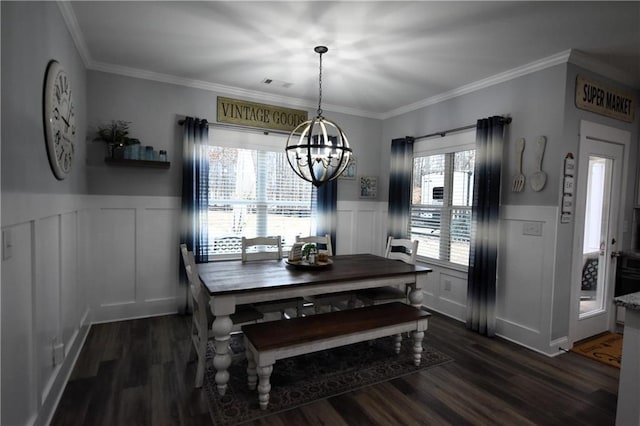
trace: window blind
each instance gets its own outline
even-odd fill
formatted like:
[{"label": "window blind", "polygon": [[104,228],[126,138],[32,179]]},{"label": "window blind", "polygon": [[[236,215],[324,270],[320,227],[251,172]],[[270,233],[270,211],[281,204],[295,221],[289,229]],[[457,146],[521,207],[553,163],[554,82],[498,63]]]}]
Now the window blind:
[{"label": "window blind", "polygon": [[414,160],[412,182],[412,197],[410,231],[411,238],[419,240],[418,256],[463,265],[468,265],[471,225],[471,208],[473,200],[473,175],[475,160],[475,149],[468,149],[468,144],[443,148],[444,144],[440,141],[437,148],[430,151],[423,147],[414,153]]},{"label": "window blind", "polygon": [[296,235],[307,235],[311,233],[311,207],[315,192],[310,184],[297,176],[291,169],[283,151],[273,151],[217,146],[211,146],[209,151],[210,169],[210,201],[209,217],[210,255],[231,255],[240,253],[240,245],[241,237],[270,236],[281,235],[285,251],[295,242]]}]

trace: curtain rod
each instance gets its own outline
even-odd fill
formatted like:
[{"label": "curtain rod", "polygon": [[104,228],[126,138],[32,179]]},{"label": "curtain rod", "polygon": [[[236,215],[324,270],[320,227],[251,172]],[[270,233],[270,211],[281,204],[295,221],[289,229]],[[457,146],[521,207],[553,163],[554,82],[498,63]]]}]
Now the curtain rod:
[{"label": "curtain rod", "polygon": [[[438,136],[445,137],[448,133],[452,133],[475,128],[478,126],[475,124],[472,125],[469,125],[452,129],[447,130],[433,133],[416,137],[413,139],[416,140],[423,139]],[[511,123],[512,119],[511,117],[502,117],[503,123],[507,124]]]},{"label": "curtain rod", "polygon": [[[264,134],[267,135],[271,133],[285,135],[289,135],[291,132],[253,128],[236,125],[212,122],[208,122],[209,126],[225,128]],[[416,140],[439,136],[443,137],[447,134],[470,129],[478,127],[474,124],[465,126],[420,136],[413,138]],[[511,117],[503,117],[503,121],[505,124],[509,124],[513,121]],[[183,118],[178,121],[178,125],[183,125],[185,121]]]},{"label": "curtain rod", "polygon": [[[265,129],[245,127],[239,125],[227,124],[212,122],[208,122],[210,127],[216,127],[225,128],[243,131],[257,133],[261,133],[266,135],[270,134],[274,134],[289,135],[290,132],[281,131],[277,130]],[[185,121],[184,119],[180,119],[178,122],[179,125],[183,125]]]}]

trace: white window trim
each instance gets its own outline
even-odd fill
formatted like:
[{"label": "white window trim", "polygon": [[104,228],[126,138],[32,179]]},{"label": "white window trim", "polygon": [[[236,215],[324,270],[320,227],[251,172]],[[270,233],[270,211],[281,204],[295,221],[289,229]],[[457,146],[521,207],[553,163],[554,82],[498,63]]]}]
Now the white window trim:
[{"label": "white window trim", "polygon": [[435,155],[450,152],[454,147],[456,151],[475,149],[475,139],[476,131],[473,130],[452,134],[437,138],[414,141],[414,155],[419,154],[429,153],[429,155]]},{"label": "white window trim", "polygon": [[[249,130],[243,131],[216,126],[210,126],[208,134],[208,145],[214,147],[232,148],[268,152],[284,152],[286,145],[288,135],[273,133],[264,134],[263,132]],[[230,260],[240,259],[240,254],[224,254],[209,254],[209,258],[213,261]],[[262,201],[255,200],[247,200],[246,204],[256,205],[259,208],[266,208],[267,204]],[[258,199],[266,197],[266,194],[262,193],[256,195]],[[283,248],[283,256],[288,255],[288,251]],[[259,227],[265,227],[266,223],[259,224]],[[312,227],[315,219],[311,216]],[[262,192],[258,187],[257,192]]]},{"label": "white window trim", "polygon": [[241,131],[219,127],[211,127],[209,130],[209,145],[214,146],[252,150],[265,151],[284,151],[286,146],[287,136],[282,134],[278,134],[270,133],[266,134],[250,131]]},{"label": "white window trim", "polygon": [[[417,157],[450,153],[455,151],[476,150],[476,129],[449,134],[442,137],[415,141],[414,143],[413,158]],[[468,272],[468,266],[444,260],[418,255],[416,261],[431,265],[436,265],[443,268],[464,272]]]}]

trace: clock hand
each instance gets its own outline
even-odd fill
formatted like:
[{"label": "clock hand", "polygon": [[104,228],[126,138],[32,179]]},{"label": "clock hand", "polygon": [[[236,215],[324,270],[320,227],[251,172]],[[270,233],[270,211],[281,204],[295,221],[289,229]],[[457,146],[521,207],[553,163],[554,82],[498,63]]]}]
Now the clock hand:
[{"label": "clock hand", "polygon": [[71,97],[71,90],[69,91],[68,100],[68,107],[69,105],[67,119],[65,122],[67,126],[67,130],[68,130],[70,118],[72,110]]}]

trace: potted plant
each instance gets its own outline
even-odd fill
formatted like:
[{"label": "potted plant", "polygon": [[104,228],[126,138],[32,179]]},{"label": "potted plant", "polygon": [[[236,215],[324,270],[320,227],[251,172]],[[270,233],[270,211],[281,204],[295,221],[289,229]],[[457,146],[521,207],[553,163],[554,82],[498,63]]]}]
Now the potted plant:
[{"label": "potted plant", "polygon": [[307,262],[311,264],[315,264],[315,257],[317,253],[317,247],[315,243],[307,243],[303,246],[302,251],[302,256]]},{"label": "potted plant", "polygon": [[115,159],[120,159],[124,158],[124,151],[126,146],[141,143],[138,139],[128,137],[130,122],[119,120],[112,120],[110,123],[102,124],[97,127],[95,141],[101,141],[107,143],[108,156]]}]

